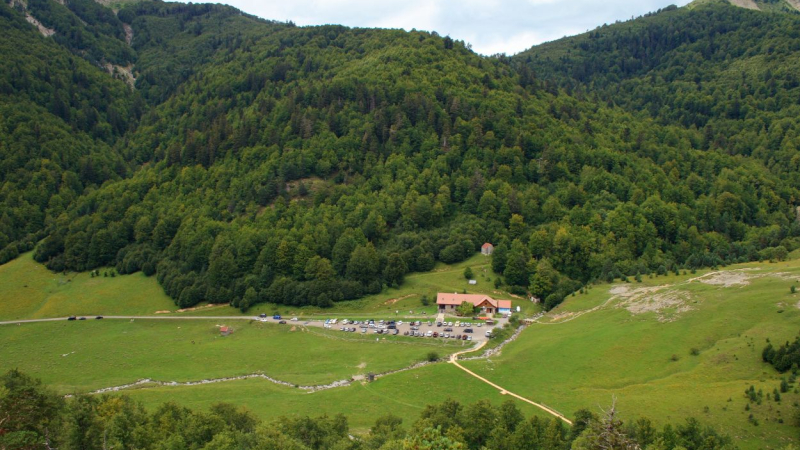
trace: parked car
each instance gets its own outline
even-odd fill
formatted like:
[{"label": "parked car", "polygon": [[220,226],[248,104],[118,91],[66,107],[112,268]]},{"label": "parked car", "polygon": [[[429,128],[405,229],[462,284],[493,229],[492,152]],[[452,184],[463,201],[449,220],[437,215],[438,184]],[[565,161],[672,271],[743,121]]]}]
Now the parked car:
[{"label": "parked car", "polygon": [[98,320],[105,318],[102,316],[96,316],[95,319]]},{"label": "parked car", "polygon": [[464,328],[464,333],[473,333],[473,329],[471,328],[466,328],[465,330]]},{"label": "parked car", "polygon": [[492,336],[492,332],[491,330],[487,330],[485,333],[486,338],[487,337],[491,337]]},{"label": "parked car", "polygon": [[436,325],[438,327],[442,327],[442,322],[437,322]]},{"label": "parked car", "polygon": [[433,337],[438,337],[439,335],[439,333],[437,332],[433,332]]},{"label": "parked car", "polygon": [[86,317],[81,317],[77,320],[86,320]]},{"label": "parked car", "polygon": [[69,321],[72,321],[77,320],[76,316],[70,316],[66,319]]},{"label": "parked car", "polygon": [[274,315],[273,314],[273,319],[276,320],[280,320],[282,319],[281,315],[276,315],[278,314]]},{"label": "parked car", "polygon": [[262,313],[258,316],[261,318],[266,318],[267,316],[267,314],[263,313]]},{"label": "parked car", "polygon": [[444,331],[448,332],[452,332],[453,330],[452,328],[448,327],[443,329],[445,330]]},{"label": "parked car", "polygon": [[281,320],[277,323],[281,324],[285,324],[288,323],[284,320]]},{"label": "parked car", "polygon": [[292,319],[291,317],[291,321],[298,321],[298,318],[297,317],[293,317]]}]

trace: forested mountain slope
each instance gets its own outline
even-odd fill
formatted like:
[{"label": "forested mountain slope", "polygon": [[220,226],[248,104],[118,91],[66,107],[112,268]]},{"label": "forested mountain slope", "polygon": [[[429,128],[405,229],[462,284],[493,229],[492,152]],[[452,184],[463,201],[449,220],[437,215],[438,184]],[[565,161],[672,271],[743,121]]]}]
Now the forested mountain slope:
[{"label": "forested mountain slope", "polygon": [[113,147],[115,141],[129,129],[143,109],[143,105],[137,105],[134,94],[121,82],[113,79],[82,58],[77,56],[50,38],[45,38],[17,12],[4,3],[0,3],[0,132],[0,178],[2,185],[0,194],[0,263],[12,258],[20,251],[28,250],[41,238],[44,228],[90,186],[96,187],[107,181],[126,176],[128,171],[121,156]]},{"label": "forested mountain slope", "polygon": [[661,123],[703,130],[703,147],[758,159],[773,172],[795,185],[800,181],[800,158],[796,155],[799,144],[797,118],[800,114],[800,14],[767,13],[739,8],[719,0],[692,4],[692,8],[669,8],[659,13],[625,23],[602,27],[586,34],[536,47],[515,57],[516,61],[525,65],[543,77],[569,89],[592,93],[609,104],[619,105],[630,111],[643,111]]},{"label": "forested mountain slope", "polygon": [[[456,262],[475,252],[485,240],[497,244],[494,265],[507,284],[541,297],[550,308],[588,280],[784,255],[797,246],[794,207],[799,194],[796,173],[781,169],[754,150],[731,152],[707,126],[718,118],[711,96],[710,118],[674,119],[666,112],[643,117],[636,109],[638,95],[631,94],[628,102],[609,100],[617,81],[635,83],[636,77],[593,82],[574,73],[579,63],[563,57],[552,72],[544,72],[534,59],[481,58],[459,42],[435,34],[329,26],[300,28],[257,20],[225,7],[148,2],[123,8],[117,17],[132,25],[137,75],[136,94],[146,100],[147,110],[114,146],[130,166],[132,175],[87,192],[50,223],[34,257],[56,270],[84,270],[112,264],[121,272],[156,274],[167,292],[183,307],[203,301],[228,302],[243,309],[257,302],[325,305],[401,283],[405,272],[431,270],[435,261]],[[793,142],[796,120],[789,117],[794,86],[779,86],[786,98],[773,111],[757,102],[775,101],[765,94],[754,99],[758,113],[782,114],[780,147]],[[732,14],[725,5],[678,11],[699,24]],[[757,32],[789,44],[795,37],[784,29],[791,18],[764,22]],[[642,43],[643,53],[679,58],[681,45],[661,47]],[[666,78],[660,83],[665,103],[678,94]],[[769,81],[753,75],[753,93],[771,89]],[[787,147],[781,163],[785,170],[797,149]],[[710,71],[723,70],[725,59],[709,60]],[[636,30],[653,18],[620,25]],[[631,56],[649,67],[657,64],[639,55]],[[630,74],[645,74],[644,65]]]}]

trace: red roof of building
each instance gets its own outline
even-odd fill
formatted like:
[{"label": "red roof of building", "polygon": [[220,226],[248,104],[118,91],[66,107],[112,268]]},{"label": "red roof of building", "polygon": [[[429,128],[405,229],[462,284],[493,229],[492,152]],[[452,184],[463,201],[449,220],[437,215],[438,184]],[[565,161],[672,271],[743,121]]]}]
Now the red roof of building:
[{"label": "red roof of building", "polygon": [[229,327],[225,326],[221,326],[223,327],[220,327],[220,332],[227,332],[229,331]]},{"label": "red roof of building", "polygon": [[489,247],[493,247],[493,245],[492,244],[487,242],[482,245],[482,249],[489,248]]},{"label": "red roof of building", "polygon": [[477,306],[486,301],[496,308],[503,309],[511,309],[511,301],[507,300],[495,300],[488,296],[483,294],[469,294],[447,293],[437,293],[437,305],[459,305],[464,301],[469,302],[476,306]]}]

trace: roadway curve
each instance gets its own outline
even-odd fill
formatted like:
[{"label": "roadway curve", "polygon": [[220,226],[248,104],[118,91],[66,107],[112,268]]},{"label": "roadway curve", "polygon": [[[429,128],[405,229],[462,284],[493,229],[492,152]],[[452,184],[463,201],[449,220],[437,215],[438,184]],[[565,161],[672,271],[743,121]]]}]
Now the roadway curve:
[{"label": "roadway curve", "polygon": [[479,375],[459,364],[457,360],[459,355],[476,351],[482,348],[486,344],[485,340],[478,345],[470,349],[452,354],[448,362],[453,364],[460,369],[477,379],[499,390],[501,395],[509,395],[522,401],[530,404],[540,409],[572,426],[573,422],[560,413],[542,404],[533,401],[509,391]]}]

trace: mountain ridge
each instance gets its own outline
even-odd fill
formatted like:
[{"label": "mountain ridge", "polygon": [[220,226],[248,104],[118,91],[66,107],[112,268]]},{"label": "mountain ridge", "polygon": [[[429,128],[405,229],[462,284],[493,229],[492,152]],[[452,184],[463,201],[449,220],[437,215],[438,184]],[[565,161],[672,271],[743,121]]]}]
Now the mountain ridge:
[{"label": "mountain ridge", "polygon": [[688,6],[690,8],[705,4],[714,3],[726,3],[747,9],[763,11],[774,11],[791,12],[793,13],[800,12],[800,1],[796,0],[693,0]]}]

